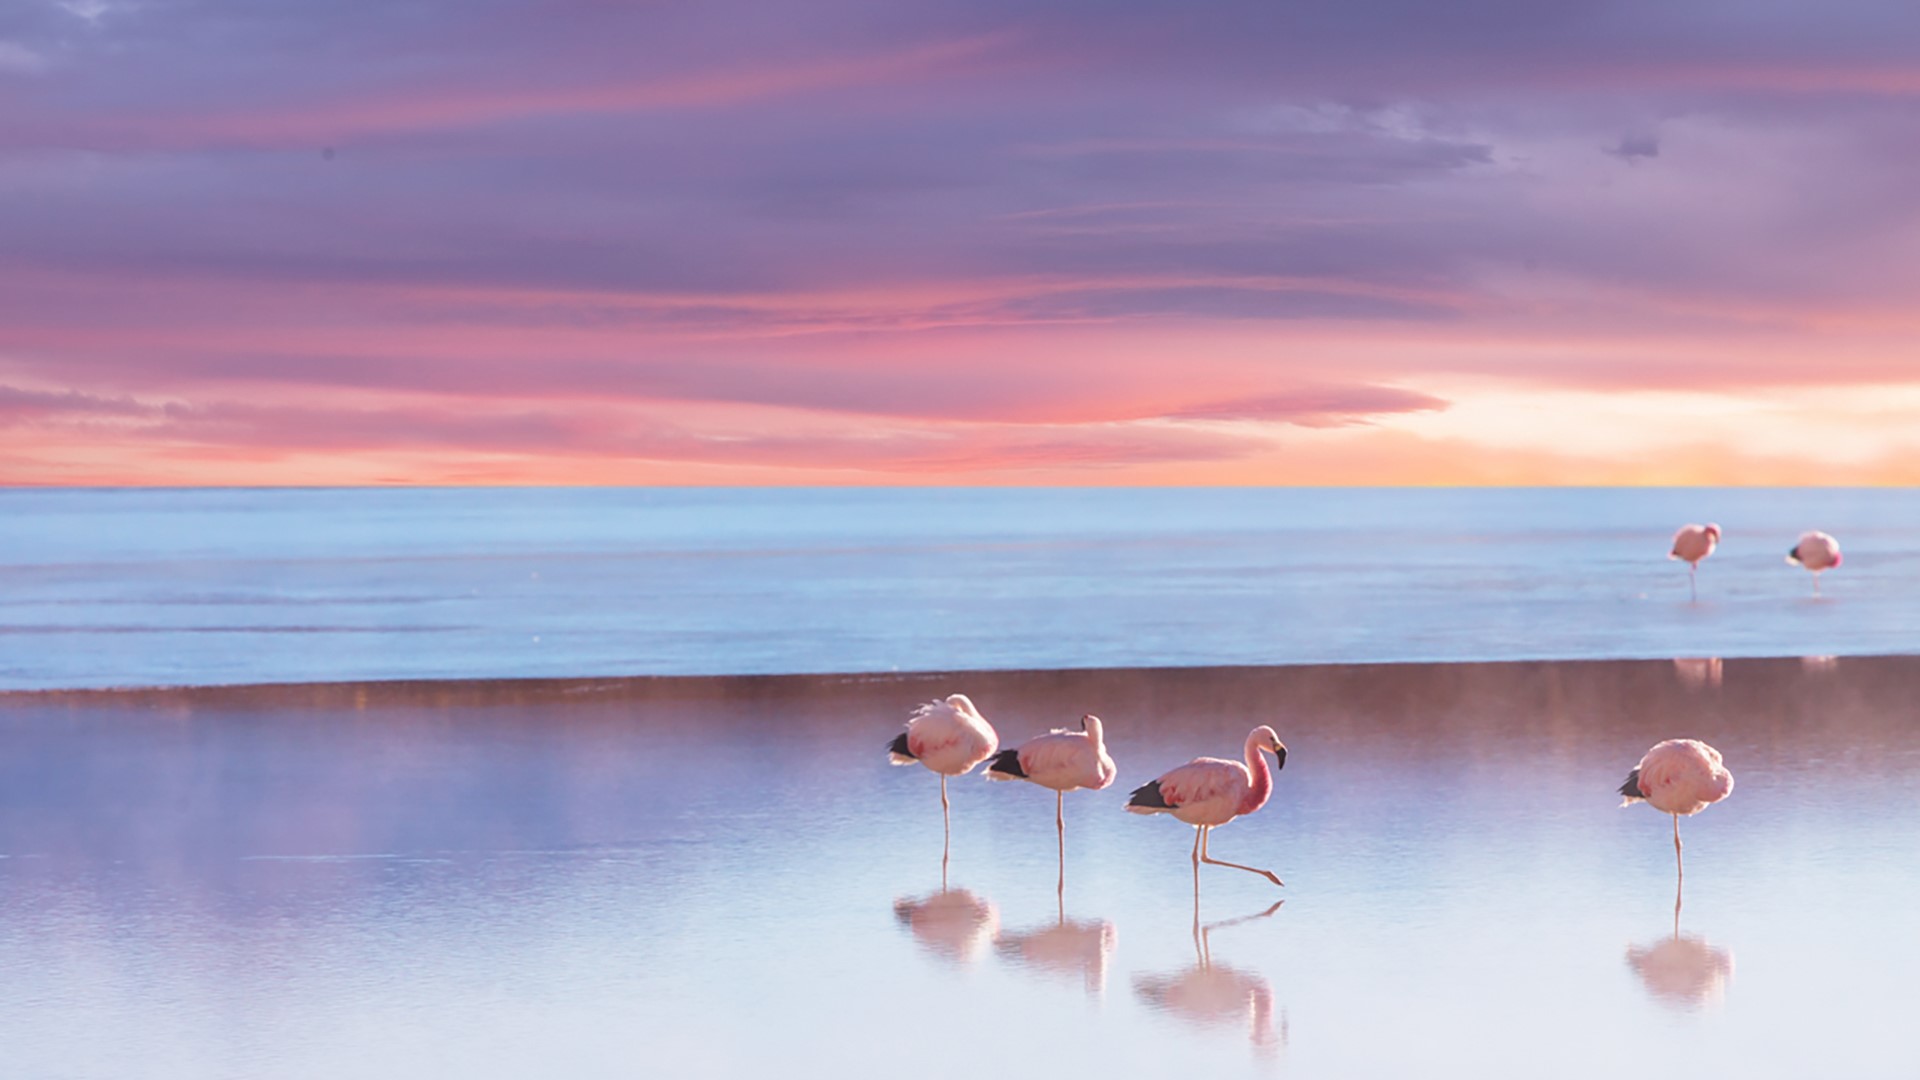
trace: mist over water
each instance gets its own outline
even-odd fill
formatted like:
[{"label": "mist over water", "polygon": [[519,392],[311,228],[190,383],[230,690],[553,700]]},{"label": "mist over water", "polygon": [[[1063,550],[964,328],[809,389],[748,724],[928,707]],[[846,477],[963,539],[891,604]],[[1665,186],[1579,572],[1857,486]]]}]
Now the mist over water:
[{"label": "mist over water", "polygon": [[[1872,489],[928,489],[0,490],[0,689],[402,679],[970,670],[1483,659],[1842,655],[1913,653],[1920,600],[1920,491]],[[1700,602],[1688,603],[1685,567],[1664,558],[1678,524],[1713,520],[1725,530],[1722,548],[1700,568]],[[1783,562],[1795,537],[1813,527],[1839,536],[1847,559],[1812,600],[1809,575]]]}]

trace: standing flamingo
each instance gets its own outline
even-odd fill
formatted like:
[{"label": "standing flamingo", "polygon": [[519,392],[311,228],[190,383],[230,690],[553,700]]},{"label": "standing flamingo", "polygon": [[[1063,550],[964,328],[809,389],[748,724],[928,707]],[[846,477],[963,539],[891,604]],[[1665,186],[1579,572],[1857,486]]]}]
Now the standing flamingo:
[{"label": "standing flamingo", "polygon": [[[1679,815],[1692,815],[1730,795],[1735,782],[1716,749],[1698,740],[1673,739],[1661,742],[1647,751],[1619,789],[1623,798],[1622,807],[1644,800],[1658,810],[1672,815],[1676,856],[1677,882],[1683,881],[1682,847],[1678,823]],[[1679,893],[1676,889],[1676,917],[1679,907]]]},{"label": "standing flamingo", "polygon": [[1787,562],[1800,565],[1814,574],[1814,596],[1820,596],[1819,576],[1823,571],[1839,567],[1843,561],[1838,541],[1830,535],[1819,531],[1809,531],[1802,535],[1787,555]]},{"label": "standing flamingo", "polygon": [[998,750],[998,735],[965,694],[951,694],[946,699],[929,702],[918,707],[907,723],[906,730],[889,744],[890,760],[893,765],[907,765],[918,762],[940,775],[944,833],[947,844],[943,847],[943,878],[950,846],[950,806],[947,790],[947,777],[965,774]]},{"label": "standing flamingo", "polygon": [[1057,729],[1029,740],[1017,748],[1000,751],[989,763],[985,775],[990,781],[1024,779],[1056,791],[1056,822],[1061,866],[1060,889],[1064,890],[1064,792],[1077,789],[1100,790],[1111,785],[1116,776],[1116,766],[1104,747],[1102,721],[1089,713],[1083,716],[1080,731]]},{"label": "standing flamingo", "polygon": [[1211,859],[1206,847],[1210,829],[1261,809],[1271,794],[1273,778],[1260,751],[1269,751],[1276,756],[1276,770],[1285,766],[1286,748],[1272,728],[1264,725],[1252,729],[1244,742],[1244,762],[1202,757],[1169,771],[1133,792],[1126,809],[1141,814],[1171,813],[1178,820],[1197,827],[1193,858],[1196,901],[1199,887],[1199,867],[1202,862],[1236,868],[1265,876],[1279,887],[1285,884],[1272,871]]},{"label": "standing flamingo", "polygon": [[1721,531],[1717,524],[1709,523],[1704,525],[1696,524],[1686,524],[1676,532],[1668,559],[1685,560],[1689,566],[1690,598],[1697,601],[1696,575],[1698,563],[1713,553],[1720,539]]}]

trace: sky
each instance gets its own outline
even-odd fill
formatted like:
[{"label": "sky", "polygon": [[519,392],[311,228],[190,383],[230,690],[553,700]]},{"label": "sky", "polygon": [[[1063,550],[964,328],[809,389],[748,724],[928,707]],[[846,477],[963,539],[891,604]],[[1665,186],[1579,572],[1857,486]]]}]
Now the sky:
[{"label": "sky", "polygon": [[1920,472],[1920,12],[1905,0],[1780,3],[1773,0],[1213,0],[699,0],[13,0],[0,6],[0,484],[1916,484]]}]

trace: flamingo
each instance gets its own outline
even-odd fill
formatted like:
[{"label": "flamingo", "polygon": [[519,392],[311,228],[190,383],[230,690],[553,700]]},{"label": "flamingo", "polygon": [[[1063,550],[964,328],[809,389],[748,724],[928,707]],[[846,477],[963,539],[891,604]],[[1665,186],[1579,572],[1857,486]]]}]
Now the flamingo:
[{"label": "flamingo", "polygon": [[1056,791],[1056,818],[1061,870],[1060,889],[1064,890],[1064,792],[1078,789],[1101,790],[1111,785],[1116,777],[1116,766],[1104,747],[1102,720],[1088,713],[1082,717],[1080,731],[1057,729],[1029,740],[1017,748],[1000,751],[988,764],[985,775],[988,780],[1005,781],[1023,779]]},{"label": "flamingo", "polygon": [[1274,780],[1260,751],[1269,751],[1276,756],[1276,770],[1285,766],[1286,748],[1272,728],[1263,724],[1249,732],[1244,745],[1244,762],[1202,757],[1169,771],[1132,792],[1126,810],[1142,814],[1170,813],[1178,820],[1197,827],[1193,859],[1196,902],[1199,888],[1199,867],[1202,862],[1235,868],[1264,876],[1280,887],[1285,885],[1272,871],[1211,859],[1206,846],[1211,829],[1259,809],[1268,801]]},{"label": "flamingo", "polygon": [[1689,566],[1690,598],[1697,601],[1696,575],[1698,563],[1713,553],[1720,539],[1721,531],[1717,524],[1686,524],[1676,532],[1668,559],[1686,561]]},{"label": "flamingo", "polygon": [[1821,531],[1810,531],[1802,534],[1787,556],[1787,562],[1800,565],[1814,574],[1814,596],[1820,596],[1819,576],[1823,571],[1839,567],[1843,560],[1837,539]]},{"label": "flamingo", "polygon": [[947,845],[943,848],[943,877],[950,846],[950,806],[947,790],[947,777],[963,775],[995,753],[998,747],[997,733],[965,695],[957,693],[919,706],[907,723],[906,730],[889,744],[890,760],[893,765],[907,765],[917,762],[940,775],[944,833]]},{"label": "flamingo", "polygon": [[[1727,797],[1734,788],[1734,779],[1723,763],[1722,755],[1711,746],[1694,739],[1672,739],[1661,742],[1648,750],[1618,790],[1623,797],[1622,808],[1643,800],[1672,816],[1678,885],[1684,877],[1678,819],[1682,815],[1690,816]],[[1676,919],[1679,907],[1679,892],[1676,888]]]}]

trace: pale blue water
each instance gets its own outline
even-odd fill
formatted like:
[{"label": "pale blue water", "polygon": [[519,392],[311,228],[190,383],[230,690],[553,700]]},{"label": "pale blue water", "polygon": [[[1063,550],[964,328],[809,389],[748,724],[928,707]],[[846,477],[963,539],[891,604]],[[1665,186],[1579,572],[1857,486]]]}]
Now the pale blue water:
[{"label": "pale blue water", "polygon": [[[787,673],[1386,661],[1912,653],[1920,636],[1920,490],[1457,489],[1379,490],[1168,489],[383,489],[371,490],[0,490],[0,689],[426,678]],[[1714,519],[1726,530],[1722,549],[1701,568],[1701,601],[1689,603],[1684,567],[1663,558],[1674,527]],[[1782,557],[1805,528],[1834,532],[1847,555],[1813,602],[1809,577]]]},{"label": "pale blue water", "polygon": [[[416,1080],[420,1078],[1112,1077],[1313,1078],[1915,1077],[1914,894],[1920,883],[1920,729],[1911,723],[1920,659],[1729,660],[1707,681],[1668,661],[690,681],[295,688],[0,700],[0,1061],[22,1080]],[[915,701],[965,688],[1010,741],[1096,709],[1120,772],[1113,788],[1067,795],[1065,867],[1058,860],[1051,793],[1027,784],[953,780],[951,873],[942,892],[940,786],[926,769],[890,767],[884,748]],[[1254,720],[1276,724],[1290,748],[1269,806],[1214,833],[1216,857],[1275,869],[1287,884],[1207,866],[1195,902],[1188,827],[1122,812],[1129,789],[1197,753],[1235,755]],[[1678,733],[1718,745],[1738,780],[1731,798],[1684,822],[1687,891],[1677,923],[1671,822],[1647,807],[1619,808],[1615,788],[1647,745]]]}]

